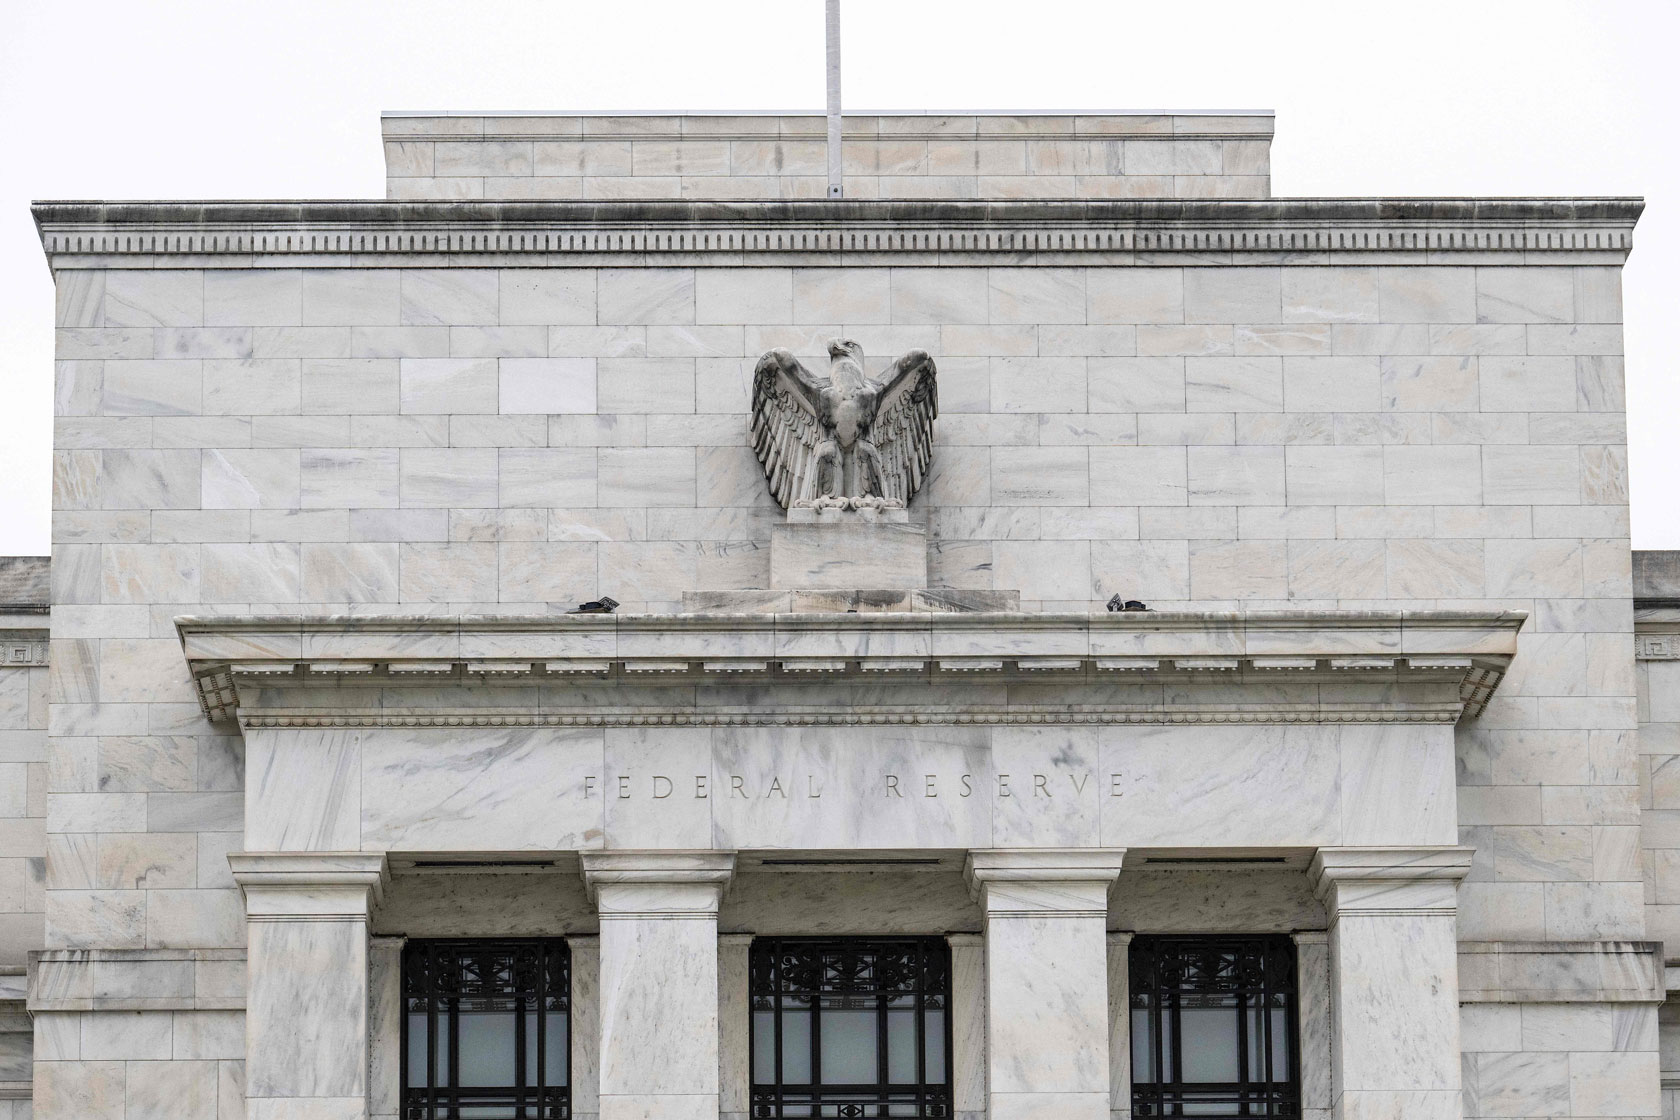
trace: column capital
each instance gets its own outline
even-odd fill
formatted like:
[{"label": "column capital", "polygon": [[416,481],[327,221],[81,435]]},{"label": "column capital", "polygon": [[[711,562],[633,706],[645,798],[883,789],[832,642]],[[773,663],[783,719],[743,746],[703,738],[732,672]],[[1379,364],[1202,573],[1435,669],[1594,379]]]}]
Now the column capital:
[{"label": "column capital", "polygon": [[580,863],[586,887],[602,918],[705,916],[714,920],[723,894],[734,875],[736,860],[734,851],[611,851],[580,853]]},{"label": "column capital", "polygon": [[358,852],[235,852],[227,856],[232,875],[244,892],[248,921],[365,920],[382,895],[388,877],[385,854]]},{"label": "column capital", "polygon": [[1083,916],[1107,913],[1107,891],[1120,873],[1125,849],[971,849],[964,864],[972,896],[981,903],[988,917]]},{"label": "column capital", "polygon": [[1308,869],[1316,896],[1325,901],[1333,921],[1340,915],[1351,913],[1389,914],[1394,913],[1454,913],[1457,885],[1470,871],[1474,848],[1457,846],[1424,846],[1407,848],[1359,847],[1319,848]]},{"label": "column capital", "polygon": [[1125,852],[1123,848],[1047,848],[1043,849],[976,849],[968,851],[965,862],[965,875],[971,884],[1014,881],[1046,882],[1063,881],[1095,881],[1112,882],[1119,874]]}]

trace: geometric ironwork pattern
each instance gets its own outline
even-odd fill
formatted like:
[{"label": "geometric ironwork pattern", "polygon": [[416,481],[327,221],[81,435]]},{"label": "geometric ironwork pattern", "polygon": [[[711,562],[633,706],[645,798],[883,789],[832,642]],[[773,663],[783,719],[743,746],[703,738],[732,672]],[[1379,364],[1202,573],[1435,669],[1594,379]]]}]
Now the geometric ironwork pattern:
[{"label": "geometric ironwork pattern", "polygon": [[750,978],[753,1118],[948,1118],[952,1116],[950,953],[945,939],[936,937],[832,938],[758,938],[752,943]]},{"label": "geometric ironwork pattern", "polygon": [[404,1120],[439,1120],[470,1117],[485,1120],[570,1120],[570,960],[566,942],[555,939],[439,940],[411,940],[404,946],[402,974],[403,1024],[401,1056]]},{"label": "geometric ironwork pattern", "polygon": [[1301,1114],[1297,1046],[1296,953],[1289,937],[1136,936],[1131,943],[1129,964],[1132,1059],[1132,1108],[1134,1117],[1298,1118]]}]

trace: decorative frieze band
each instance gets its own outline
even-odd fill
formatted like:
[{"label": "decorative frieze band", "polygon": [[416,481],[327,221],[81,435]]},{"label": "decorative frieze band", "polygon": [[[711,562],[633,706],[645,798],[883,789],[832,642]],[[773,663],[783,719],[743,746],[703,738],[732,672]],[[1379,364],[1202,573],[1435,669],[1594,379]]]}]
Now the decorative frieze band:
[{"label": "decorative frieze band", "polygon": [[1635,636],[1635,654],[1637,660],[1673,660],[1680,659],[1680,633],[1663,633],[1659,634],[1643,634]]},{"label": "decorative frieze band", "polygon": [[45,667],[48,662],[48,640],[46,630],[29,630],[25,631],[0,631],[0,668]]},{"label": "decorative frieze band", "polygon": [[773,263],[880,264],[903,258],[925,263],[1149,263],[1163,255],[1180,264],[1340,261],[1397,258],[1476,263],[1483,259],[1586,258],[1582,263],[1616,263],[1626,256],[1642,202],[1631,199],[1565,200],[1187,200],[1131,200],[703,202],[507,202],[39,203],[33,209],[44,249],[54,267],[144,267],[148,260],[169,258],[172,267],[298,267],[486,265],[526,266]]},{"label": "decorative frieze band", "polygon": [[1385,711],[1358,710],[1345,711],[1306,706],[1286,710],[1200,709],[1107,709],[1072,711],[966,711],[955,713],[857,708],[840,715],[797,711],[709,712],[684,709],[597,714],[446,711],[398,714],[364,711],[323,714],[296,712],[243,712],[238,721],[246,728],[471,727],[555,727],[578,728],[935,725],[1286,724],[1457,723],[1463,708],[1458,703]]}]

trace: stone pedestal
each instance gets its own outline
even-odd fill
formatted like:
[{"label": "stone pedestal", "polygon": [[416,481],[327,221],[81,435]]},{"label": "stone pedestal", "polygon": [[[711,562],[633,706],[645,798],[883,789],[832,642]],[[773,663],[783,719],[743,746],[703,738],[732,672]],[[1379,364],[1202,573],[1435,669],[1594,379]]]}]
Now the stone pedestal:
[{"label": "stone pedestal", "polygon": [[381,891],[385,875],[383,855],[354,852],[324,853],[238,853],[228,856],[234,878],[244,890],[248,924],[246,1034],[246,1095],[248,1120],[360,1120],[369,1116],[369,965],[368,916]]},{"label": "stone pedestal", "polygon": [[719,1114],[719,1006],[717,914],[723,892],[733,873],[733,852],[587,852],[582,855],[583,873],[600,915],[600,1120],[716,1120]]},{"label": "stone pedestal", "polygon": [[824,589],[924,589],[928,583],[927,530],[909,523],[907,510],[854,511],[790,509],[787,523],[771,528],[771,590]]},{"label": "stone pedestal", "polygon": [[979,850],[969,854],[967,870],[972,888],[985,911],[989,1118],[998,1120],[1108,1120],[1110,1108],[1107,894],[1120,869],[1123,852],[1113,849]]},{"label": "stone pedestal", "polygon": [[1332,1048],[1332,1091],[1334,1116],[1375,1120],[1457,1120],[1462,1115],[1456,931],[1456,891],[1470,867],[1471,848],[1444,847],[1399,849],[1357,848],[1319,849],[1310,872],[1329,913],[1330,1017],[1335,1026]]}]

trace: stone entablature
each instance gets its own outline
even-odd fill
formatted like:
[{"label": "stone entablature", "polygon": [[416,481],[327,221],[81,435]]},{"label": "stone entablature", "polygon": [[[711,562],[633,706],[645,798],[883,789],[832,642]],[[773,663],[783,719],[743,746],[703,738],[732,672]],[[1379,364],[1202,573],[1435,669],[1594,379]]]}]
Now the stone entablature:
[{"label": "stone entablature", "polygon": [[[400,199],[545,198],[823,198],[827,193],[826,119],[820,114],[484,114],[389,112],[382,115],[388,197]],[[1270,145],[1275,122],[1270,112],[1069,114],[847,114],[842,121],[843,191],[851,198],[952,197],[1190,197],[1263,198],[1270,193]]]},{"label": "stone entablature", "polygon": [[1642,200],[1606,199],[1352,199],[1238,200],[826,201],[406,202],[372,201],[37,203],[32,210],[53,269],[516,266],[530,267],[814,264],[825,266],[1042,264],[1218,266],[1222,265],[1497,264],[1620,265],[1629,251]]},{"label": "stone entablature", "polygon": [[[1482,711],[1514,654],[1525,612],[1402,611],[1256,612],[1121,614],[930,613],[569,616],[520,618],[180,618],[176,623],[207,716],[255,727],[366,726],[723,726],[900,723],[1449,722]],[[328,684],[411,695],[418,686],[433,686],[441,696],[463,684],[515,683],[553,686],[538,704],[516,692],[508,704],[476,704],[466,711],[423,709],[397,702],[339,702]],[[801,696],[807,685],[891,685],[903,692],[897,703],[864,696],[834,708]],[[988,699],[942,697],[941,690],[986,681],[1005,686]],[[623,689],[629,698],[602,704],[602,683]],[[730,688],[755,691],[756,703],[731,703]],[[648,688],[662,688],[668,700],[650,701]],[[564,689],[594,685],[571,701]],[[265,699],[242,708],[242,693]],[[1130,691],[1117,701],[1115,683]]]}]

